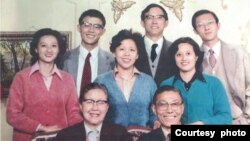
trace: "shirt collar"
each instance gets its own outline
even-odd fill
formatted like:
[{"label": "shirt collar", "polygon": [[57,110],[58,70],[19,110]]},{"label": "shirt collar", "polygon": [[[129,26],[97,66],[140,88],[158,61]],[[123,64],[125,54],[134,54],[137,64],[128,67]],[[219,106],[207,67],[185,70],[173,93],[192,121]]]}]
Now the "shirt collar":
[{"label": "shirt collar", "polygon": [[[93,131],[85,122],[84,127],[85,127],[86,135],[91,131]],[[102,125],[102,122],[101,124],[97,126],[95,130],[96,130],[100,133]]]},{"label": "shirt collar", "polygon": [[[29,74],[29,77],[37,71],[41,70],[40,69],[40,67],[38,61],[33,65],[32,64],[31,70]],[[55,63],[52,71],[50,75],[57,74],[59,77],[60,78],[62,79],[61,73],[60,72]]]},{"label": "shirt collar", "polygon": [[[133,69],[133,74],[136,75],[140,74],[140,72],[135,66]],[[117,67],[115,67],[113,72],[115,76],[119,73],[119,69],[118,71]]]},{"label": "shirt collar", "polygon": [[151,50],[151,46],[154,44],[158,44],[157,48],[156,49],[158,53],[160,50],[161,50],[163,42],[163,36],[155,42],[151,40],[151,39],[146,36],[145,35],[144,40],[146,49],[149,54]]},{"label": "shirt collar", "polygon": [[[188,84],[190,84],[197,79],[200,80],[200,81],[205,83],[206,81],[201,72],[200,71],[196,71],[194,75],[190,81],[189,80]],[[174,76],[173,85],[178,79],[185,83],[187,82],[185,82],[183,81],[179,73]]]},{"label": "shirt collar", "polygon": [[98,58],[97,55],[98,57],[99,47],[98,46],[94,48],[90,51],[88,51],[81,43],[80,46],[80,55],[82,55],[85,59],[89,52],[91,53],[91,59],[97,59]]},{"label": "shirt collar", "polygon": [[203,44],[204,50],[206,54],[207,55],[211,55],[209,53],[209,49],[211,49],[212,48],[214,52],[215,57],[218,58],[219,54],[220,54],[221,46],[221,42],[219,41],[212,47],[208,47],[207,45]]}]

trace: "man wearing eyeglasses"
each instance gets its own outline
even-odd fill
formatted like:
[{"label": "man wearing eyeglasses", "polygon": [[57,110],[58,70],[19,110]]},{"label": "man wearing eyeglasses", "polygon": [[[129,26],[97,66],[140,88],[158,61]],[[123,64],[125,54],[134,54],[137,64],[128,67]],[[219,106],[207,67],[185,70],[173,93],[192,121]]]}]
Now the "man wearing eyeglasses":
[{"label": "man wearing eyeglasses", "polygon": [[215,13],[206,9],[196,11],[192,18],[192,24],[194,32],[200,36],[203,42],[201,48],[205,52],[203,61],[202,66],[203,71],[218,77],[222,82],[227,92],[231,108],[233,120],[233,124],[250,124],[250,65],[250,61],[249,54],[247,54],[238,46],[234,46],[226,43],[220,39],[219,40],[218,33],[220,26],[219,19]]},{"label": "man wearing eyeglasses", "polygon": [[156,115],[158,119],[161,124],[161,127],[154,130],[147,134],[143,135],[139,138],[139,141],[170,141],[171,139],[170,140],[171,125],[177,125],[181,124],[180,120],[182,115],[184,111],[184,106],[182,97],[180,91],[172,86],[167,86],[167,85],[159,88],[155,93],[153,100],[152,110]]},{"label": "man wearing eyeglasses", "polygon": [[98,75],[108,71],[112,70],[114,66],[114,59],[112,54],[100,48],[99,44],[99,40],[101,36],[105,33],[105,27],[106,21],[104,15],[99,11],[94,9],[90,9],[85,11],[81,14],[77,28],[81,36],[81,44],[76,48],[69,51],[65,54],[64,60],[63,69],[73,75],[76,85],[78,97],[81,89],[87,84],[93,81]]},{"label": "man wearing eyeglasses", "polygon": [[114,124],[104,120],[105,117],[109,107],[108,92],[106,88],[103,84],[95,83],[90,83],[85,87],[81,93],[79,100],[80,105],[84,121],[83,122],[64,129],[58,133],[56,138],[55,141],[131,141],[128,134],[127,130],[123,126],[116,124]]},{"label": "man wearing eyeglasses", "polygon": [[163,7],[157,4],[150,4],[142,11],[141,16],[141,24],[142,26],[145,30],[144,42],[144,46],[140,47],[139,48],[139,57],[135,64],[136,68],[137,68],[142,72],[146,73],[152,76],[154,79],[158,87],[163,80],[171,76],[172,74],[171,68],[169,67],[168,60],[169,62],[168,55],[168,49],[171,44],[172,43],[164,38],[163,34],[164,30],[168,25],[168,17],[167,13]]}]

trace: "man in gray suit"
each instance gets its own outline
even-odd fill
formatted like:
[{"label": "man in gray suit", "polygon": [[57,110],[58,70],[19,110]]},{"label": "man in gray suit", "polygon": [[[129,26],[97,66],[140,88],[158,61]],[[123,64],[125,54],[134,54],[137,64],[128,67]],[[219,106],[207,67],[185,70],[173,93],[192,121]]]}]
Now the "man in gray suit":
[{"label": "man in gray suit", "polygon": [[111,53],[108,52],[100,48],[98,43],[100,38],[105,32],[105,27],[106,21],[104,15],[99,11],[94,9],[90,9],[88,10],[83,12],[80,17],[79,20],[79,24],[77,27],[79,32],[81,36],[81,44],[76,48],[69,51],[65,54],[64,60],[63,69],[73,75],[73,77],[76,83],[77,93],[79,97],[79,95],[81,87],[83,71],[85,63],[86,58],[88,58],[88,54],[90,54],[89,61],[90,62],[91,74],[90,78],[92,82],[98,75],[108,71],[112,70],[114,66],[114,59]]},{"label": "man in gray suit", "polygon": [[144,42],[143,46],[139,47],[139,57],[136,62],[135,64],[136,68],[140,71],[148,74],[153,77],[158,87],[159,87],[161,81],[166,79],[173,74],[171,73],[171,69],[168,63],[169,61],[168,56],[168,49],[171,44],[171,42],[165,39],[163,35],[164,30],[168,25],[168,17],[167,13],[163,7],[157,4],[150,4],[142,11],[141,16],[141,24],[143,28],[144,26],[145,31]]},{"label": "man in gray suit", "polygon": [[197,11],[192,18],[192,25],[195,33],[199,35],[203,42],[201,47],[204,52],[204,57],[203,61],[202,68],[204,72],[209,73],[218,77],[222,81],[227,92],[229,101],[231,106],[233,120],[233,124],[250,124],[250,61],[249,54],[244,53],[241,47],[237,47],[232,45],[230,45],[219,39],[218,34],[220,27],[219,19],[214,12],[205,9]]}]

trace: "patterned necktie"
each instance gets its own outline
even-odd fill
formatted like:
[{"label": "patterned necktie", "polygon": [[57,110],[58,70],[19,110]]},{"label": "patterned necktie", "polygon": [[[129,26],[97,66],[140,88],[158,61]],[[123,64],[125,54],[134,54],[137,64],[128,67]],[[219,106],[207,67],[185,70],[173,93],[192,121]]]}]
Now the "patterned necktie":
[{"label": "patterned necktie", "polygon": [[209,64],[210,64],[213,69],[216,63],[216,59],[214,55],[214,52],[211,48],[209,51],[210,55],[209,56]]},{"label": "patterned necktie", "polygon": [[82,75],[81,88],[81,92],[82,90],[85,86],[91,82],[91,70],[90,59],[91,55],[92,54],[88,53],[87,57],[86,57],[84,66]]},{"label": "patterned necktie", "polygon": [[151,60],[153,63],[157,55],[156,52],[156,47],[159,45],[157,44],[153,44],[151,48]]}]

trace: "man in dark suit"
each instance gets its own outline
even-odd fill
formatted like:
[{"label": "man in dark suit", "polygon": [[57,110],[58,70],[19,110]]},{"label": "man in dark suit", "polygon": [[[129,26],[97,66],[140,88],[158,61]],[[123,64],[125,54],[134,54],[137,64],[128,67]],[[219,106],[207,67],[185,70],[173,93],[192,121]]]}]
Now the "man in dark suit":
[{"label": "man in dark suit", "polygon": [[167,13],[163,7],[157,4],[150,4],[142,11],[141,16],[141,22],[142,28],[143,26],[145,30],[144,43],[139,49],[139,57],[135,65],[138,70],[148,74],[152,76],[154,79],[158,87],[163,80],[166,79],[172,75],[172,71],[170,66],[169,65],[170,60],[168,58],[168,49],[171,44],[171,42],[165,39],[163,35],[164,30],[168,25],[168,17]]},{"label": "man in dark suit", "polygon": [[170,141],[171,139],[170,140],[171,125],[177,125],[181,124],[180,121],[182,115],[184,111],[184,108],[183,99],[179,90],[171,86],[163,86],[158,89],[155,93],[153,100],[152,110],[156,115],[158,119],[158,120],[161,124],[161,127],[154,130],[146,134],[142,135],[139,139],[139,141]]},{"label": "man in dark suit", "polygon": [[105,117],[109,107],[108,92],[105,86],[101,84],[95,83],[90,83],[85,87],[81,93],[79,100],[82,113],[84,120],[83,122],[77,124],[62,130],[58,133],[55,139],[55,141],[131,141],[131,140],[125,127],[105,121],[104,120]]},{"label": "man in dark suit", "polygon": [[79,32],[81,36],[81,43],[78,47],[73,49],[69,51],[65,54],[64,59],[63,70],[64,70],[70,73],[73,77],[76,83],[78,97],[79,97],[82,81],[83,71],[85,64],[86,61],[89,53],[90,55],[89,61],[90,63],[91,72],[90,77],[92,83],[98,75],[108,71],[112,70],[114,66],[114,59],[112,54],[100,48],[99,44],[99,40],[101,36],[105,33],[105,27],[106,21],[104,15],[99,11],[94,9],[90,9],[88,10],[83,12],[80,17],[79,20],[79,24],[77,27]]}]

